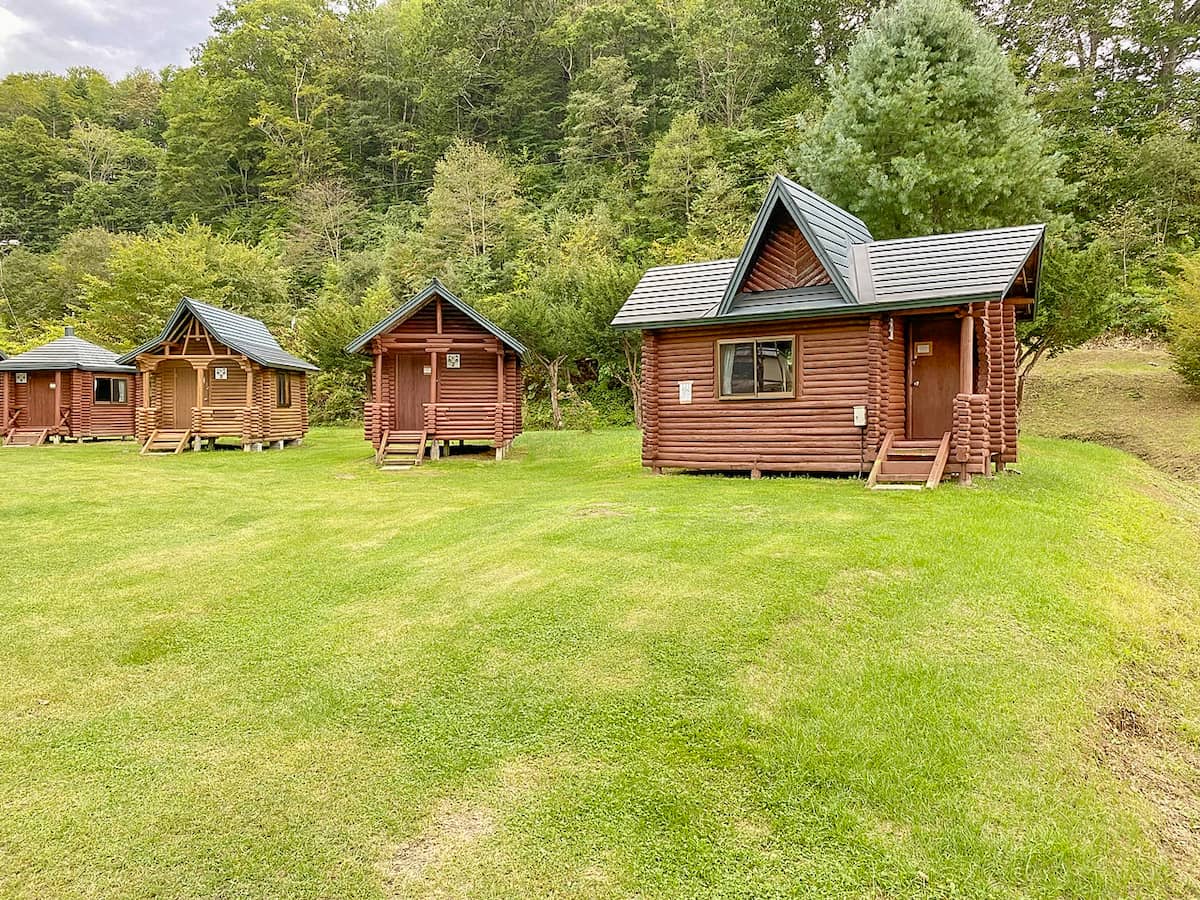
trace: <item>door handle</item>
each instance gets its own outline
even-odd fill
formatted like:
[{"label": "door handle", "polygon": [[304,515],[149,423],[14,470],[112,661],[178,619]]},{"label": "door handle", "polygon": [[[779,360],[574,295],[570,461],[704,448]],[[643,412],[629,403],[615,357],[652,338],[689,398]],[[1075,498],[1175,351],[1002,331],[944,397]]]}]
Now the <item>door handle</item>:
[{"label": "door handle", "polygon": [[916,387],[920,385],[920,381],[918,380],[913,380],[912,383],[912,387]]}]

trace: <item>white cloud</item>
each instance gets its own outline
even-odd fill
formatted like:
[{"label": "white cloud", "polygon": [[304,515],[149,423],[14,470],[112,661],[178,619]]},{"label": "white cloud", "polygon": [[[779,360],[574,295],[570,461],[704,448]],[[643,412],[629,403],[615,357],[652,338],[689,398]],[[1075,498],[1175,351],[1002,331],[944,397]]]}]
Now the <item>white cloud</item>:
[{"label": "white cloud", "polygon": [[63,71],[72,66],[91,66],[116,78],[139,66],[156,70],[168,65],[183,65],[189,61],[188,51],[207,37],[210,17],[216,9],[217,0],[63,0],[0,0],[0,75],[28,71]]}]

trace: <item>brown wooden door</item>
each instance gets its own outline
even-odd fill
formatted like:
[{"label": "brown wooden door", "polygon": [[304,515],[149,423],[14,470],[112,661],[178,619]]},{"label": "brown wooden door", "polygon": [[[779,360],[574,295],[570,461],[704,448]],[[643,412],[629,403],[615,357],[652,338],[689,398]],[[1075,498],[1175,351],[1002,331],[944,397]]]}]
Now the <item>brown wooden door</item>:
[{"label": "brown wooden door", "polygon": [[420,431],[424,429],[424,404],[429,401],[430,391],[430,376],[424,373],[424,368],[428,363],[428,357],[416,354],[397,354],[395,358],[395,407],[394,428],[399,431]]},{"label": "brown wooden door", "polygon": [[29,400],[28,421],[29,426],[57,426],[57,396],[61,386],[55,373],[31,372],[28,377]]},{"label": "brown wooden door", "polygon": [[173,389],[172,422],[170,426],[178,430],[191,429],[193,419],[193,409],[197,404],[196,375],[195,370],[189,365],[176,365],[169,371],[169,375],[174,378]]},{"label": "brown wooden door", "polygon": [[909,338],[910,375],[908,437],[916,439],[939,438],[952,429],[954,400],[958,390],[959,366],[960,322],[954,317],[937,317],[915,316],[910,319]]}]

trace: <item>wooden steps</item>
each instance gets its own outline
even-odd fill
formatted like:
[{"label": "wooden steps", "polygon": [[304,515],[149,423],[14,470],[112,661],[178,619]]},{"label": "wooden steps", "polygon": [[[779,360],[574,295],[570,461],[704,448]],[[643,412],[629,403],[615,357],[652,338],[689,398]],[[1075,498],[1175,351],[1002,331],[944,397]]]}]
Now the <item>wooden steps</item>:
[{"label": "wooden steps", "polygon": [[27,447],[40,446],[46,442],[49,432],[49,428],[14,428],[4,437],[3,446]]},{"label": "wooden steps", "polygon": [[883,441],[867,481],[868,487],[875,489],[909,489],[934,488],[941,482],[949,455],[950,433],[946,432],[940,440],[897,440],[892,432],[888,432]]},{"label": "wooden steps", "polygon": [[187,450],[191,437],[191,430],[154,430],[141,449],[141,455],[156,455],[179,454]]},{"label": "wooden steps", "polygon": [[382,470],[389,471],[403,470],[420,465],[424,458],[427,441],[427,432],[413,432],[387,431],[383,434],[375,460]]}]

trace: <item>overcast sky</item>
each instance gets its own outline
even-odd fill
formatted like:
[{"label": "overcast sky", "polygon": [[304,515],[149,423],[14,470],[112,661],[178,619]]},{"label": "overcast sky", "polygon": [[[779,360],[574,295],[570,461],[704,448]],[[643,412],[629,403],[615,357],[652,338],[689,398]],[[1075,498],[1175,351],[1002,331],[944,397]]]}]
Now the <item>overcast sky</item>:
[{"label": "overcast sky", "polygon": [[27,0],[0,0],[0,75],[29,71],[64,71],[71,66],[91,66],[117,78],[138,67],[156,70],[170,64],[187,64],[189,49],[200,43],[209,33],[208,21],[218,6],[217,0]]}]

